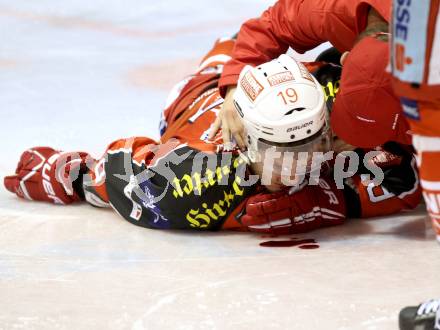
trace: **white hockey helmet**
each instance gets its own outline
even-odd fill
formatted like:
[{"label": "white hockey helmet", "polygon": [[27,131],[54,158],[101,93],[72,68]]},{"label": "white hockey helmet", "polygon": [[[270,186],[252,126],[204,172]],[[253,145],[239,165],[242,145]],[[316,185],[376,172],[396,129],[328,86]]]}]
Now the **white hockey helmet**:
[{"label": "white hockey helmet", "polygon": [[276,59],[256,67],[246,66],[241,72],[234,98],[234,105],[242,120],[246,131],[249,157],[253,161],[253,154],[263,151],[269,147],[275,147],[283,152],[288,151],[294,152],[327,151],[331,149],[331,131],[328,124],[328,116],[324,93],[320,84],[310,73],[304,65],[284,53]]}]

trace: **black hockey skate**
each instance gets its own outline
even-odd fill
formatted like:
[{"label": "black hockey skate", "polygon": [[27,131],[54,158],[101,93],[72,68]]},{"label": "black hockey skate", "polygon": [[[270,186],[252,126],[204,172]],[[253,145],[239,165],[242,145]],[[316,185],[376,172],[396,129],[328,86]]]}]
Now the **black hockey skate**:
[{"label": "black hockey skate", "polygon": [[399,318],[399,324],[400,330],[440,330],[440,299],[436,300],[431,300],[424,303],[416,307],[417,306],[406,307],[400,311]]}]

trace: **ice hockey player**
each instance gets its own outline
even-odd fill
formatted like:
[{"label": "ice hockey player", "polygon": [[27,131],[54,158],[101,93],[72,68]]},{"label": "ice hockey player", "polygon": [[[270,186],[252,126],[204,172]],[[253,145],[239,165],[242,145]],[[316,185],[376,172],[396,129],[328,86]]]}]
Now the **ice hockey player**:
[{"label": "ice hockey player", "polygon": [[[311,0],[307,1],[293,0],[278,0],[275,4],[264,12],[259,18],[251,19],[243,24],[237,37],[237,42],[230,60],[226,64],[219,83],[221,94],[226,98],[214,127],[221,127],[224,141],[229,142],[232,136],[242,146],[245,140],[243,126],[239,119],[232,102],[235,87],[242,68],[248,65],[256,66],[275,58],[286,52],[289,46],[301,54],[325,42],[331,42],[343,56],[344,65],[342,72],[339,95],[332,112],[332,129],[343,140],[357,147],[375,147],[390,141],[411,145],[408,124],[401,114],[401,107],[389,84],[387,89],[383,88],[384,84],[379,86],[370,84],[370,76],[379,75],[384,76],[383,68],[380,64],[387,61],[388,55],[387,42],[382,42],[388,29],[388,23],[390,16],[391,0]],[[371,117],[371,112],[377,112],[382,120],[378,121]],[[347,125],[357,127],[359,130],[346,130]],[[346,120],[347,114],[360,112]],[[364,85],[352,83],[362,81]]]},{"label": "ice hockey player", "polygon": [[[161,122],[161,141],[157,142],[149,138],[139,137],[117,140],[110,145],[102,158],[96,161],[86,153],[60,152],[48,147],[36,147],[23,152],[15,175],[4,178],[7,189],[23,198],[67,204],[84,200],[97,207],[112,207],[129,222],[146,228],[211,230],[234,229],[280,234],[304,232],[321,227],[340,224],[348,217],[366,217],[390,214],[415,207],[420,199],[415,161],[409,152],[395,144],[385,147],[370,161],[385,174],[382,184],[376,186],[366,178],[375,176],[368,164],[361,164],[357,173],[346,176],[338,184],[337,175],[325,166],[316,171],[313,153],[324,153],[331,150],[334,138],[328,124],[327,106],[331,107],[340,72],[333,64],[313,64],[307,65],[317,78],[302,64],[285,55],[258,67],[246,67],[241,74],[239,87],[234,102],[246,128],[246,152],[223,144],[220,132],[212,142],[207,138],[223,101],[219,93],[218,82],[225,60],[229,60],[235,41],[228,38],[218,41],[202,62],[198,71],[177,85],[171,93]],[[314,173],[318,175],[313,184],[308,180],[295,180],[299,177]],[[362,157],[366,150],[356,151]],[[321,89],[318,80],[327,88]]]},{"label": "ice hockey player", "polygon": [[[440,173],[438,169],[440,160],[439,89],[439,58],[440,44],[438,15],[439,11],[439,0],[426,1],[394,0],[394,9],[391,15],[391,0],[279,0],[260,17],[247,21],[241,28],[232,58],[226,65],[219,83],[221,94],[225,100],[214,128],[222,128],[225,144],[233,138],[240,144],[244,143],[244,127],[233,106],[234,89],[241,69],[246,65],[258,65],[277,57],[290,47],[301,53],[329,41],[343,54],[344,67],[340,93],[332,114],[332,129],[344,140],[359,147],[373,147],[389,141],[396,141],[406,144],[414,143],[414,147],[418,153],[419,166],[425,200],[439,241],[440,237]],[[394,17],[391,31],[393,35],[391,54],[396,57],[392,66],[397,94],[401,96],[407,119],[403,116],[401,103],[391,88],[391,78],[384,73],[389,61],[388,34],[390,18]],[[412,141],[409,131],[416,133]],[[347,126],[358,129],[347,130]],[[419,319],[425,319],[424,313]],[[214,129],[211,138],[216,134]]]},{"label": "ice hockey player", "polygon": [[[440,239],[440,173],[438,169],[440,165],[440,61],[439,57],[440,47],[440,0],[424,1],[400,1],[394,0],[393,3],[391,31],[393,36],[391,40],[391,69],[393,76],[394,90],[399,95],[403,110],[413,133],[413,144],[416,151],[423,194],[439,243]],[[416,307],[406,307],[400,312],[399,323],[401,330],[413,330],[418,329],[425,330],[440,329],[440,299],[425,302]]]}]

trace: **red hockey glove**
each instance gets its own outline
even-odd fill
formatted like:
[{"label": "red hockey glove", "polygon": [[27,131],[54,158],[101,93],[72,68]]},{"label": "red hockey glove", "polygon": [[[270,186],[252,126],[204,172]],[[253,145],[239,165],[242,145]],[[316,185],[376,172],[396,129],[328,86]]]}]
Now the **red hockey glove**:
[{"label": "red hockey glove", "polygon": [[330,226],[342,224],[346,217],[346,213],[345,202],[342,190],[338,190],[333,182],[320,179],[319,186],[306,186],[300,191],[290,194],[286,191],[271,193],[261,193],[254,196],[250,197],[246,204],[246,214],[241,217],[241,223],[247,227],[251,231],[280,235],[307,232],[325,226]]},{"label": "red hockey glove", "polygon": [[20,197],[31,200],[46,201],[59,204],[69,204],[80,200],[80,196],[74,190],[72,186],[73,181],[78,178],[81,169],[86,169],[86,162],[94,161],[88,154],[83,152],[75,153],[66,153],[60,152],[48,147],[36,147],[26,151],[22,154],[16,170],[16,175],[8,176],[4,178],[4,185],[10,191]]}]

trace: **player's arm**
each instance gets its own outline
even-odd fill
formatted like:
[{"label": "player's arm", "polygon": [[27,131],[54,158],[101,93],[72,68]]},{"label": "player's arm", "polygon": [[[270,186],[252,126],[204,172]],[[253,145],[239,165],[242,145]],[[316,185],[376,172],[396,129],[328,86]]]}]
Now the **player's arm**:
[{"label": "player's arm", "polygon": [[317,0],[306,1],[292,0],[280,0],[263,13],[261,17],[247,21],[241,28],[232,55],[232,59],[226,63],[219,84],[220,92],[225,101],[210,134],[210,139],[213,139],[218,130],[222,127],[222,135],[225,145],[235,141],[241,149],[245,150],[245,139],[244,128],[233,106],[233,96],[240,72],[247,65],[258,65],[268,61],[286,52],[290,46],[299,52],[303,52],[316,46],[325,41],[324,26],[322,3]]},{"label": "player's arm", "polygon": [[[342,224],[346,218],[364,218],[384,216],[415,208],[420,203],[421,193],[415,159],[410,151],[396,144],[389,144],[377,155],[372,160],[374,166],[383,170],[384,177],[381,185],[368,184],[366,175],[370,178],[374,177],[373,173],[368,170],[373,167],[360,168],[359,172],[353,176],[344,180],[343,190],[337,188],[332,177],[321,178],[318,185],[308,186],[290,195],[288,191],[273,193],[260,193],[248,199],[245,206],[243,214],[238,218],[241,223],[251,231],[270,233],[275,235],[305,232],[325,226],[330,226]],[[359,154],[362,158],[365,154],[359,150]]]},{"label": "player's arm", "polygon": [[244,66],[248,64],[255,66],[268,61],[284,53],[288,50],[289,46],[301,53],[313,48],[321,43],[326,41],[323,32],[323,12],[319,10],[322,6],[318,1],[314,0],[305,2],[297,0],[280,0],[267,10],[258,18],[250,19],[243,24],[237,37],[237,41],[232,55],[233,59],[226,64],[219,85],[221,90],[222,96],[226,95],[227,87],[236,84],[239,74]]}]

